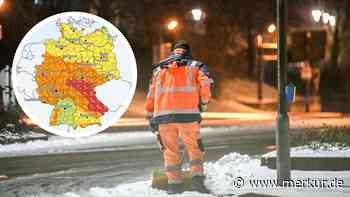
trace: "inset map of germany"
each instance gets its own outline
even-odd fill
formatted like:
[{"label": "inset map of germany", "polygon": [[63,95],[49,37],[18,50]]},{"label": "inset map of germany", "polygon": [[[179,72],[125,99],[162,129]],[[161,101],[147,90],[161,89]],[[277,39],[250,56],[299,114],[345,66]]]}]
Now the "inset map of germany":
[{"label": "inset map of germany", "polygon": [[49,17],[32,28],[23,39],[18,48],[13,62],[12,73],[13,85],[18,102],[24,111],[32,121],[48,131],[60,135],[72,137],[91,135],[105,129],[117,121],[127,108],[134,94],[137,80],[136,62],[131,48],[124,36],[110,23],[94,15],[78,12],[68,12]]}]

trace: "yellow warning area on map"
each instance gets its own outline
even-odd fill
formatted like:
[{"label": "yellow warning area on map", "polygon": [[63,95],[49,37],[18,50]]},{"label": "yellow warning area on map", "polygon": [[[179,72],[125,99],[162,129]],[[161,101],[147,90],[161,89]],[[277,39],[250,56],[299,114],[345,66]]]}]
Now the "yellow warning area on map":
[{"label": "yellow warning area on map", "polygon": [[118,80],[120,77],[120,73],[117,67],[117,60],[115,55],[113,52],[114,45],[113,43],[113,39],[108,33],[107,29],[104,27],[98,28],[92,32],[84,34],[84,29],[80,29],[75,28],[72,24],[68,23],[62,23],[58,23],[58,24],[61,35],[59,39],[50,39],[45,42],[46,53],[47,53],[53,56],[62,58],[65,62],[76,63],[85,66],[93,66],[97,73],[106,75],[110,79],[114,79]]}]

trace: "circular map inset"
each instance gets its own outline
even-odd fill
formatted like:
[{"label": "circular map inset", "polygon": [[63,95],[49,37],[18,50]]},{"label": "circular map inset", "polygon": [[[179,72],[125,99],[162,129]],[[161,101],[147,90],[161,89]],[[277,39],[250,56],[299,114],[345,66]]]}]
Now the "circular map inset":
[{"label": "circular map inset", "polygon": [[48,131],[55,134],[70,137],[89,136],[105,129],[117,121],[126,110],[131,101],[135,91],[137,79],[137,71],[135,58],[132,50],[127,40],[117,28],[107,21],[95,15],[79,12],[66,12],[49,17],[36,25],[26,34],[16,51],[12,68],[12,81],[15,94],[18,102],[26,114],[35,124]]}]

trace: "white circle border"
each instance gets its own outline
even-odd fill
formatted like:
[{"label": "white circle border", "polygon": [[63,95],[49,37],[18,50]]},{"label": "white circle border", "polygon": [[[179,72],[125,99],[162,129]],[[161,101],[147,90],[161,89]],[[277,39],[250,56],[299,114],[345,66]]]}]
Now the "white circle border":
[{"label": "white circle border", "polygon": [[[27,116],[37,125],[48,132],[61,136],[74,138],[79,137],[85,137],[90,136],[96,134],[105,130],[113,124],[117,122],[120,118],[126,111],[132,100],[136,90],[137,82],[137,65],[136,61],[135,56],[129,42],[124,35],[120,32],[118,28],[108,21],[96,15],[84,12],[64,12],[62,13],[56,14],[46,18],[38,23],[28,31],[22,39],[19,45],[16,50],[14,58],[12,63],[11,78],[12,86],[17,100],[22,109]],[[126,45],[128,49],[126,53],[131,59],[132,65],[126,65],[132,67],[131,70],[133,78],[131,87],[127,98],[124,105],[118,110],[118,114],[116,115],[107,123],[98,127],[97,129],[88,131],[80,132],[66,132],[62,133],[62,131],[49,126],[42,123],[42,121],[38,120],[36,116],[33,116],[31,111],[25,108],[26,104],[23,104],[26,102],[18,91],[17,88],[16,73],[17,75],[17,65],[14,65],[19,61],[22,56],[22,52],[18,50],[23,50],[25,45],[25,41],[31,38],[32,34],[43,28],[46,24],[56,20],[63,17],[71,17],[82,17],[91,18],[107,27],[107,30],[111,30],[116,33],[117,37],[125,41]]]}]

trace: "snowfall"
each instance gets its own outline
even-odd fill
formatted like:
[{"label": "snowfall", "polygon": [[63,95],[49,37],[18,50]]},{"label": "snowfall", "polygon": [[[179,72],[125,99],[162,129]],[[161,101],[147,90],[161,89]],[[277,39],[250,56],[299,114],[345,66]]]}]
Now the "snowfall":
[{"label": "snowfall", "polygon": [[[337,196],[350,196],[350,171],[291,171],[292,180],[304,180],[309,179],[316,180],[343,180],[344,186],[331,188],[311,187],[293,187],[285,188],[272,185],[257,188],[254,184],[250,184],[252,180],[276,180],[276,171],[260,165],[260,157],[244,155],[237,153],[231,153],[214,162],[209,162],[204,164],[206,178],[206,185],[216,195],[208,194],[201,194],[193,192],[185,192],[174,197],[201,197],[224,196],[237,196],[237,195],[250,192],[268,194],[278,196],[316,196],[320,197]],[[71,139],[54,136],[50,137],[48,141],[37,141],[20,144],[4,145],[0,146],[0,157],[5,157],[26,154],[60,154],[65,152],[84,151],[93,151],[96,147],[96,151],[103,144],[105,149],[110,149],[117,141],[119,144],[118,148],[127,148],[132,143],[134,149],[141,140],[144,143],[154,144],[154,136],[146,132],[110,134],[101,134],[87,138]],[[44,193],[29,197],[135,197],[163,197],[168,196],[165,191],[150,188],[151,180],[117,185],[111,188],[107,188],[93,187],[85,191],[73,192],[61,194],[54,194]],[[316,143],[311,145],[296,147],[291,149],[291,156],[306,156],[343,156],[350,157],[350,147],[334,144],[322,144]],[[262,156],[270,156],[276,153],[272,152]],[[123,138],[119,138],[122,134]]]}]

